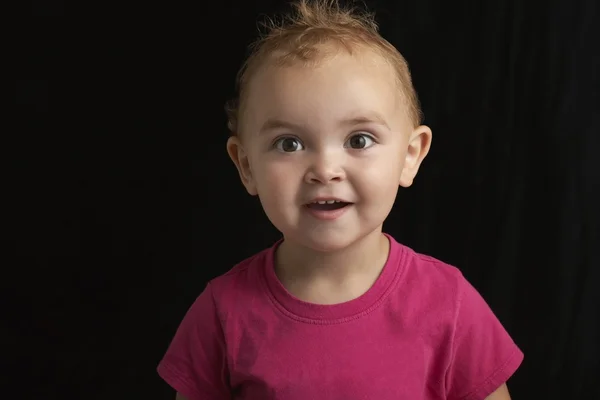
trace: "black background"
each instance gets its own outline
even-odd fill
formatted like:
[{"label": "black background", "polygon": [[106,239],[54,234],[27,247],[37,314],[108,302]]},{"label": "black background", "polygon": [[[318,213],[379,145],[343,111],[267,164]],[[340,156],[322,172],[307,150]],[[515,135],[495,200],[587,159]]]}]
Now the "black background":
[{"label": "black background", "polygon": [[[17,162],[8,170],[6,198],[16,199],[8,243],[12,256],[2,285],[11,296],[5,326],[11,334],[5,359],[23,398],[66,399],[174,399],[173,393],[154,371],[185,311],[209,280],[279,238],[255,200],[245,193],[225,152],[227,133],[223,103],[234,94],[234,77],[256,32],[256,17],[284,9],[285,1],[153,2],[85,3],[85,10],[56,1],[26,3],[27,20],[11,33],[16,45],[16,123],[11,130]],[[508,384],[514,399],[600,399],[597,379],[600,374],[600,234],[600,178],[599,5],[595,0],[555,0],[542,3],[517,0],[454,2],[435,0],[403,1],[366,1],[376,14],[383,34],[408,58],[426,118],[434,133],[433,147],[413,188],[402,190],[385,229],[407,245],[458,266],[486,299],[525,354],[525,362]]]}]

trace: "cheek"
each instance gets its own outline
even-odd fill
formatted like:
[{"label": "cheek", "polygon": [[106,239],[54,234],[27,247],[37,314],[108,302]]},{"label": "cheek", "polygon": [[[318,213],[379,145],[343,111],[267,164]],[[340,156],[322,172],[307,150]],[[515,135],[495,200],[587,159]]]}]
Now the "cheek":
[{"label": "cheek", "polygon": [[361,185],[371,186],[373,190],[379,192],[398,185],[400,178],[404,162],[403,157],[397,152],[386,151],[377,153],[360,163],[356,171],[361,178]]},{"label": "cheek", "polygon": [[278,161],[266,160],[262,160],[255,168],[255,180],[259,191],[263,196],[276,197],[286,196],[291,190],[298,178],[298,168],[295,168],[291,160]]}]

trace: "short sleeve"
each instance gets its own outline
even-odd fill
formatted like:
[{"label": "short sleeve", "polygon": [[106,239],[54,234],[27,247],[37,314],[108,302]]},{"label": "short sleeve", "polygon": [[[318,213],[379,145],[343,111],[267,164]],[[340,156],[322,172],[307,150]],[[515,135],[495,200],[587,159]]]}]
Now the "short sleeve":
[{"label": "short sleeve", "polygon": [[157,371],[160,376],[175,390],[190,400],[213,400],[230,399],[231,395],[228,386],[228,379],[227,360],[223,333],[216,309],[210,283],[189,309],[181,323],[165,355],[159,364]]},{"label": "short sleeve", "polygon": [[474,287],[461,276],[459,287],[458,309],[456,315],[454,337],[452,343],[452,358],[446,377],[447,400],[483,400],[508,380],[520,365],[524,357],[522,352],[516,345],[488,305]]}]

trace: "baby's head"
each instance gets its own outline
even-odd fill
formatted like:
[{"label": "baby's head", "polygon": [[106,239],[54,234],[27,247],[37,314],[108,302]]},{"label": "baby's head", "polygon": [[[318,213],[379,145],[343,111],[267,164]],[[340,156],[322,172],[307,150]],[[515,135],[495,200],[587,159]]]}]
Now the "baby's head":
[{"label": "baby's head", "polygon": [[228,103],[226,107],[229,128],[232,134],[239,134],[243,129],[243,117],[248,98],[250,82],[260,69],[270,66],[279,66],[294,65],[315,66],[342,52],[349,54],[366,53],[379,57],[381,61],[387,62],[394,71],[398,90],[401,95],[407,116],[415,128],[420,125],[422,116],[418,98],[412,83],[410,72],[406,61],[399,51],[379,34],[377,25],[372,14],[340,6],[337,0],[302,0],[292,3],[295,12],[285,16],[280,23],[270,20],[265,25],[267,32],[251,45],[252,52],[238,73],[237,85],[239,89],[238,97]]},{"label": "baby's head", "polygon": [[227,146],[228,152],[238,169],[242,182],[250,194],[258,195],[268,217],[287,239],[321,251],[341,248],[380,229],[394,202],[399,186],[410,187],[431,142],[431,130],[421,125],[421,113],[406,61],[394,47],[380,36],[372,16],[343,8],[334,0],[301,0],[295,3],[295,12],[278,24],[272,22],[267,33],[254,44],[252,53],[238,75],[239,97],[227,107],[231,134]]}]

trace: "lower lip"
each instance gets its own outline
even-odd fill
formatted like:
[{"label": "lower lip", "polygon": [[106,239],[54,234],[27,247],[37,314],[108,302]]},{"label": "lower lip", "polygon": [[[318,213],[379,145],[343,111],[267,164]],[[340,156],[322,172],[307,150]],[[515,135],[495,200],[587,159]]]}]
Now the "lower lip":
[{"label": "lower lip", "polygon": [[334,220],[340,218],[343,214],[347,212],[352,205],[353,204],[349,204],[344,207],[338,209],[332,210],[321,210],[313,209],[305,205],[304,208],[309,214],[318,219],[323,220],[329,221]]}]

